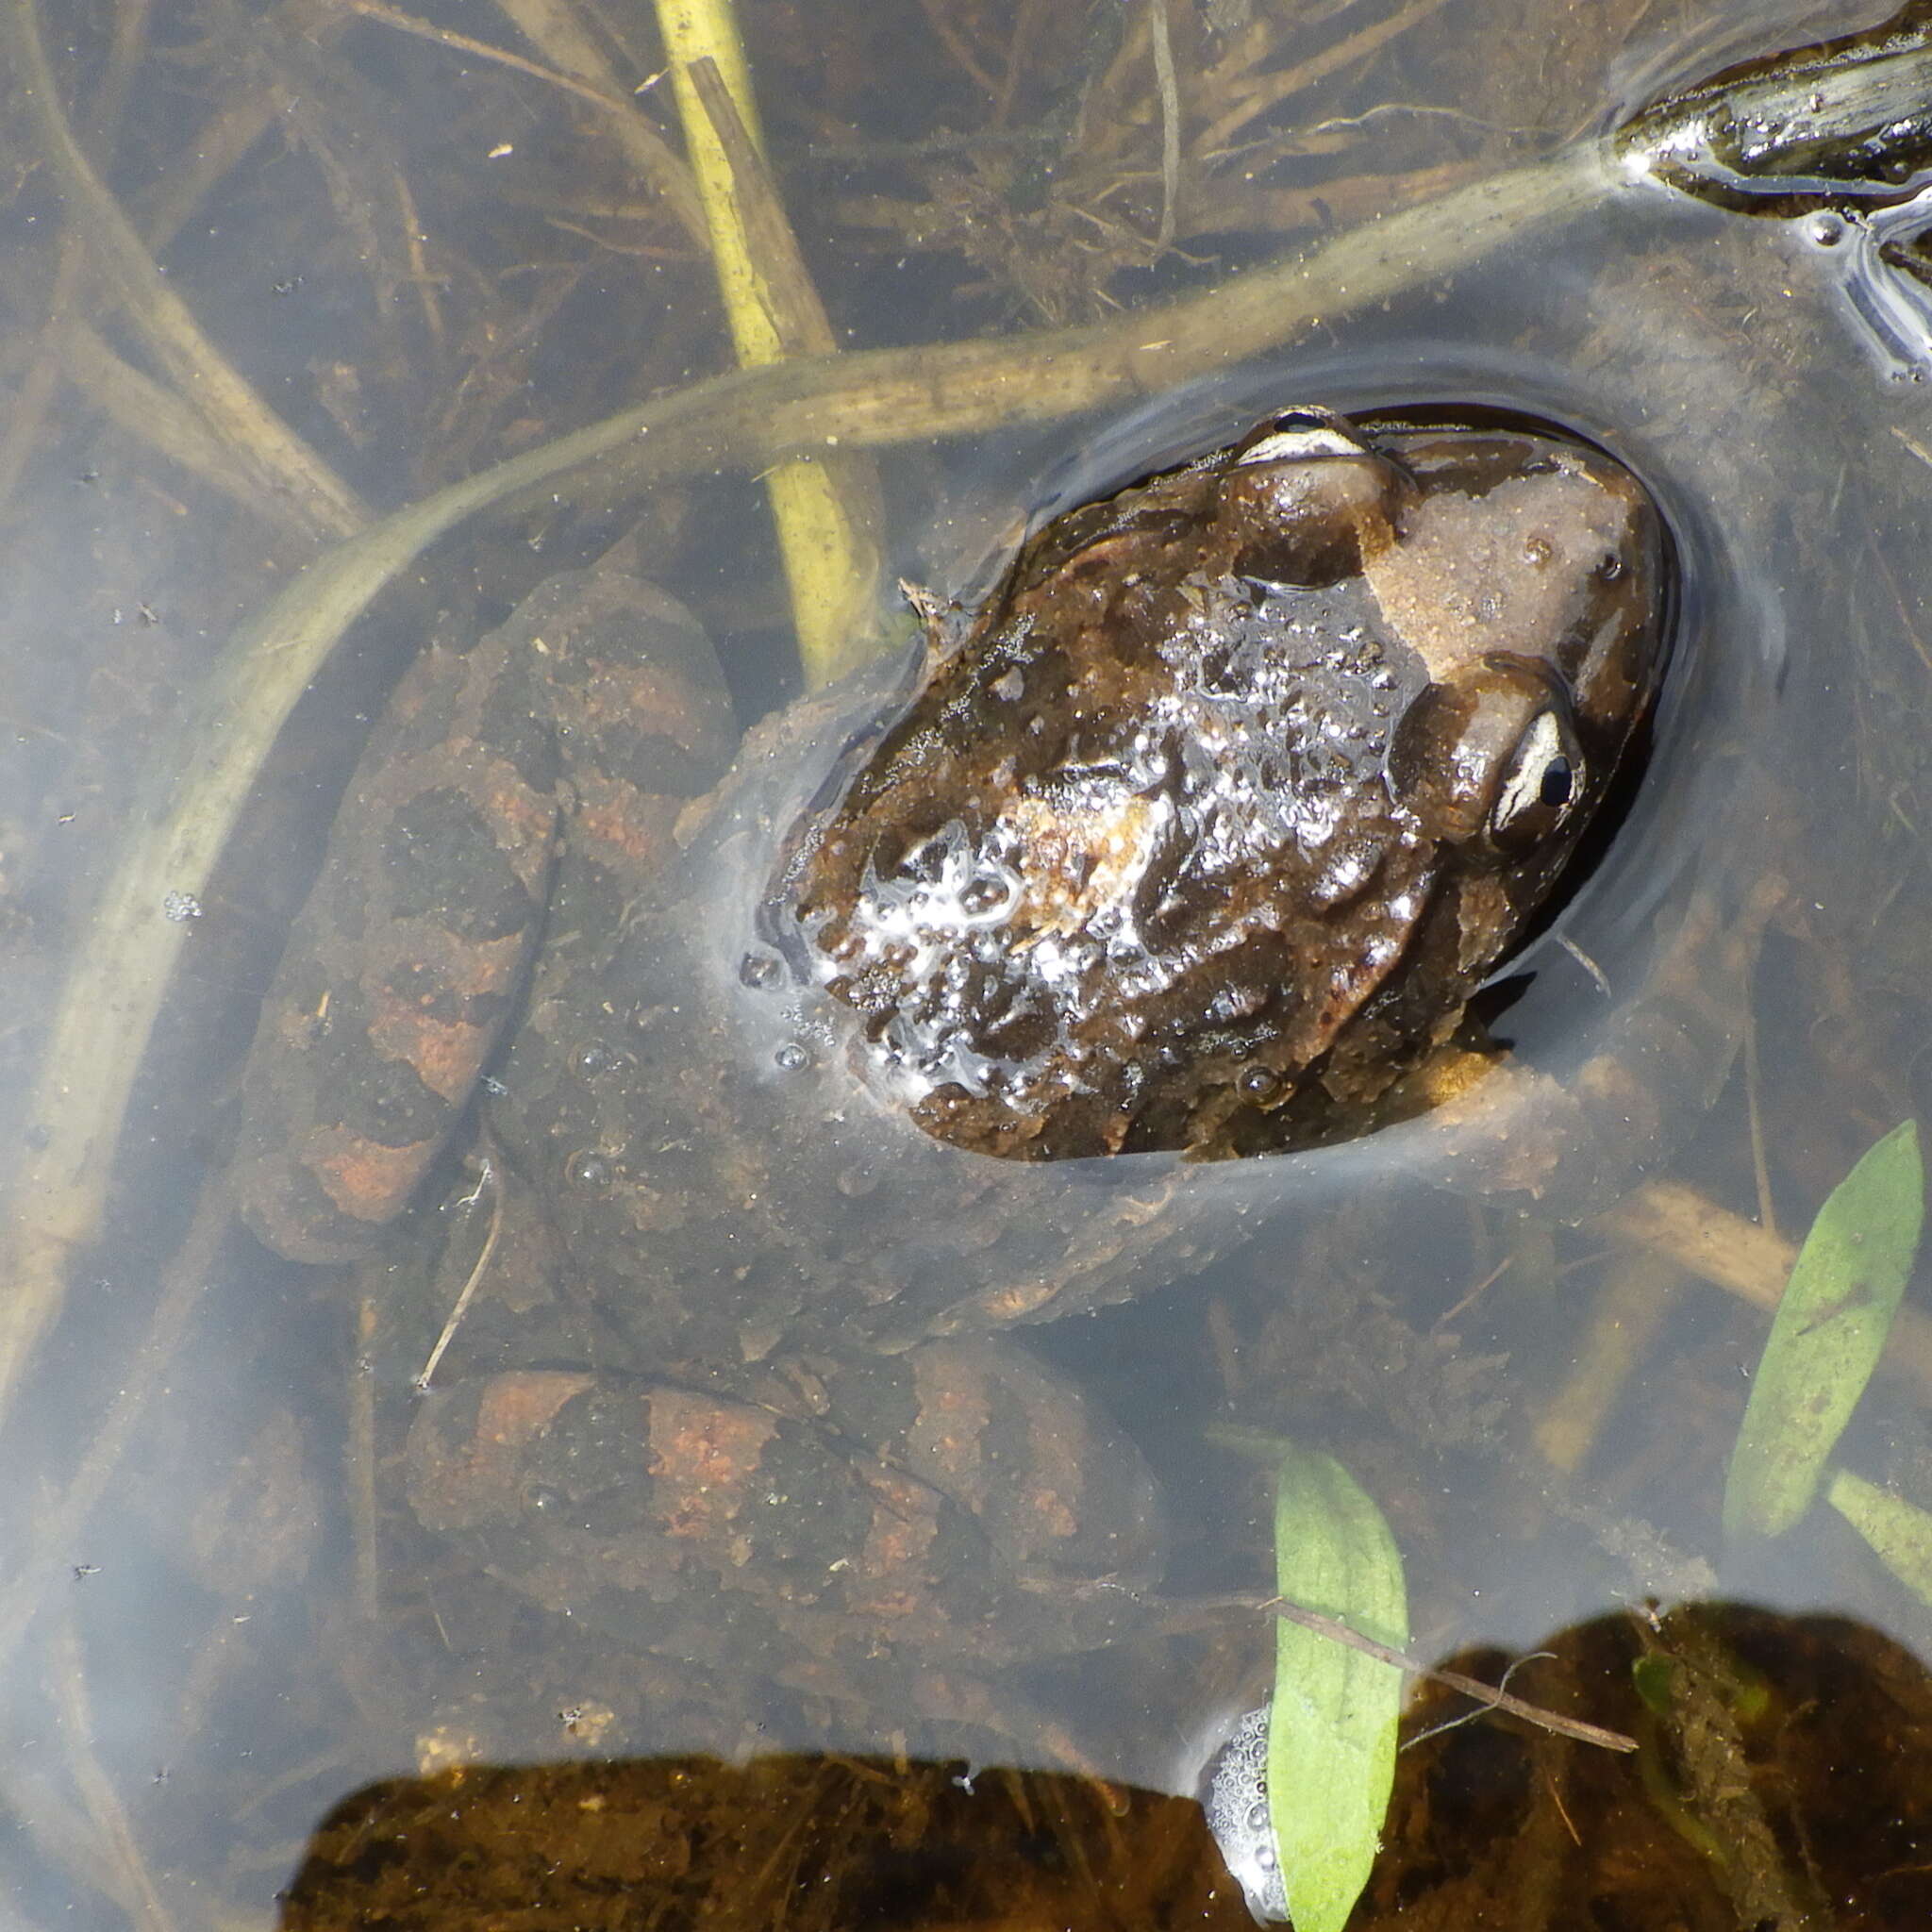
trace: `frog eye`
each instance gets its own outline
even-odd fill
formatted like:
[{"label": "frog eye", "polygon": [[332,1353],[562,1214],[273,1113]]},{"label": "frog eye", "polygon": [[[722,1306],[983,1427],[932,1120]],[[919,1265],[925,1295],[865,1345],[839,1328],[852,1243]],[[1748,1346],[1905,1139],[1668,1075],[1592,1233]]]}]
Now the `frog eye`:
[{"label": "frog eye", "polygon": [[1536,713],[1522,733],[1505,769],[1491,816],[1491,836],[1507,850],[1520,850],[1545,839],[1566,821],[1582,786],[1583,773],[1581,752],[1567,718],[1557,708],[1545,708]]},{"label": "frog eye", "polygon": [[1239,451],[1235,461],[1241,465],[1293,461],[1324,457],[1361,458],[1370,452],[1346,419],[1326,410],[1309,408],[1283,411],[1256,427]]}]

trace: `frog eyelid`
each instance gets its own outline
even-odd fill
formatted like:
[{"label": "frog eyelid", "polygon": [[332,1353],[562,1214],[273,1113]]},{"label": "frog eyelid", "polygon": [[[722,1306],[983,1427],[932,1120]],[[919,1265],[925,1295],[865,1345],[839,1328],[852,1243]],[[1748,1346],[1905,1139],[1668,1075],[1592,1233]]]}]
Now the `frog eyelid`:
[{"label": "frog eyelid", "polygon": [[1237,466],[1325,458],[1357,459],[1374,457],[1376,453],[1352,433],[1332,424],[1310,422],[1305,426],[1273,427],[1236,458]]},{"label": "frog eyelid", "polygon": [[[1508,652],[1485,653],[1483,663],[1485,670],[1529,683],[1536,689],[1541,701],[1540,708],[1557,713],[1565,734],[1574,743],[1580,737],[1575,694],[1572,680],[1553,658]],[[1524,727],[1526,734],[1533,718]]]},{"label": "frog eyelid", "polygon": [[1241,442],[1219,459],[1233,468],[1324,460],[1372,461],[1402,470],[1380,445],[1362,434],[1348,418],[1317,405],[1286,408],[1257,425]]},{"label": "frog eyelid", "polygon": [[1484,654],[1482,662],[1485,669],[1504,675],[1526,677],[1542,686],[1547,691],[1550,703],[1562,710],[1568,719],[1574,712],[1570,681],[1557,664],[1549,658],[1510,651],[1491,651]]},{"label": "frog eyelid", "polygon": [[1513,836],[1543,837],[1568,820],[1581,791],[1584,768],[1582,754],[1566,708],[1553,705],[1539,708],[1524,726],[1506,766],[1490,816],[1491,837],[1507,841]]},{"label": "frog eyelid", "polygon": [[[1398,535],[1405,506],[1424,492],[1411,467],[1387,447],[1363,436],[1347,418],[1313,406],[1284,410],[1257,425],[1244,441],[1220,460],[1225,463],[1224,478],[1248,469],[1291,469],[1330,463],[1361,466],[1377,478],[1382,496],[1381,515],[1389,519]],[[1357,505],[1352,515],[1359,522],[1364,507]]]}]

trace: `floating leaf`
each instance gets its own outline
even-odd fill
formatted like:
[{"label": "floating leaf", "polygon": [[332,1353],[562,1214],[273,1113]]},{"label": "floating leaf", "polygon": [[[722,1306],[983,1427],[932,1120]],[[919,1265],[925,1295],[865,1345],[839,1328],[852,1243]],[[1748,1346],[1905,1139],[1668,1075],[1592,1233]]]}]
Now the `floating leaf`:
[{"label": "floating leaf", "polygon": [[1932,1606],[1932,1515],[1895,1494],[1844,1470],[1835,1472],[1825,1498],[1863,1538],[1889,1570],[1926,1603]]},{"label": "floating leaf", "polygon": [[1825,1201],[1799,1254],[1766,1342],[1731,1462],[1723,1509],[1725,1535],[1777,1535],[1792,1526],[1810,1505],[1825,1466],[1883,1350],[1917,1247],[1923,1220],[1924,1185],[1916,1124],[1907,1121],[1871,1148]]},{"label": "floating leaf", "polygon": [[[1340,1932],[1370,1875],[1392,1784],[1403,1677],[1401,1669],[1284,1620],[1277,1624],[1277,1664],[1268,1740],[1267,1788],[1286,1903],[1296,1932]],[[1382,1645],[1400,1650],[1407,1639],[1403,1565],[1391,1533],[1376,1507],[1341,1465],[1327,1456],[1289,1449],[1277,1477],[1275,1532],[1278,1590],[1286,1601],[1339,1622]]]}]

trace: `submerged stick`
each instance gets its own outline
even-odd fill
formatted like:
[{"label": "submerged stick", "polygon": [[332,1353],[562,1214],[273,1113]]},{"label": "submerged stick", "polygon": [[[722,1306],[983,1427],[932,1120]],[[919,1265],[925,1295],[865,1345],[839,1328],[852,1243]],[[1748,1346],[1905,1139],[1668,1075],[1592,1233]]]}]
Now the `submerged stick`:
[{"label": "submerged stick", "polygon": [[343,538],[367,524],[369,513],[347,484],[264,401],[207,335],[188,306],[166,282],[122,207],[103,184],[78,143],[61,108],[31,0],[8,0],[0,12],[0,38],[9,49],[50,162],[70,199],[92,258],[120,298],[126,317],[183,396],[192,401],[219,442],[254,474],[259,490],[281,499],[313,537]]},{"label": "submerged stick", "polygon": [[[868,452],[827,448],[811,459],[782,464],[765,478],[780,541],[805,685],[813,690],[860,666],[875,650],[883,513],[876,467]],[[758,146],[715,61],[708,55],[690,63],[690,80],[731,175],[729,204],[744,252],[758,278],[758,323],[768,325],[777,346],[774,356],[747,356],[741,342],[740,358],[744,364],[836,352],[837,341]]]},{"label": "submerged stick", "polygon": [[[703,203],[722,301],[738,361],[743,368],[762,367],[803,353],[830,354],[836,346],[832,331],[765,171],[748,67],[728,0],[658,0],[657,12],[670,62],[689,157]],[[847,455],[828,463],[800,455],[773,468],[764,478],[787,582],[806,684],[816,688],[857,667],[869,653],[868,623],[877,593],[876,491]]]},{"label": "submerged stick", "polygon": [[1640,1749],[1638,1740],[1620,1732],[1547,1710],[1501,1689],[1457,1671],[1426,1665],[1407,1653],[1366,1637],[1341,1621],[1276,1597],[1261,1606],[1276,1617],[1418,1677],[1451,1689],[1490,1708],[1512,1715],[1551,1733],[1616,1753],[1630,1754]]}]

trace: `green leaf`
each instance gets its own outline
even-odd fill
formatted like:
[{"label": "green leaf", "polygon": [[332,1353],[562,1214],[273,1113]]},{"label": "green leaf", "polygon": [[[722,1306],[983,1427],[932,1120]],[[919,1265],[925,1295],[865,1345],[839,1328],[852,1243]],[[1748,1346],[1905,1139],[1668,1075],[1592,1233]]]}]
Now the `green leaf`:
[{"label": "green leaf", "polygon": [[[1277,1624],[1277,1662],[1268,1741],[1267,1780],[1270,1808],[1289,1911],[1297,1932],[1340,1932],[1368,1879],[1391,1790],[1403,1682],[1401,1669],[1283,1620]],[[1388,1648],[1401,1649],[1408,1637],[1402,1561],[1392,1535],[1376,1507],[1340,1463],[1324,1455],[1289,1449],[1276,1480],[1275,1539],[1278,1590],[1285,1601],[1339,1622]]]},{"label": "green leaf", "polygon": [[1843,1469],[1835,1472],[1825,1498],[1867,1542],[1888,1569],[1927,1604],[1932,1606],[1932,1516],[1909,1502]]},{"label": "green leaf", "polygon": [[1882,1352],[1917,1248],[1924,1213],[1924,1180],[1915,1123],[1907,1122],[1872,1146],[1824,1203],[1799,1254],[1766,1342],[1729,1470],[1723,1517],[1726,1537],[1779,1534],[1792,1526],[1810,1505],[1836,1445]]},{"label": "green leaf", "polygon": [[1663,1655],[1650,1654],[1637,1657],[1631,1665],[1633,1681],[1640,1697],[1653,1716],[1661,1717],[1668,1715],[1671,1703],[1673,1682],[1676,1668],[1674,1660]]}]

